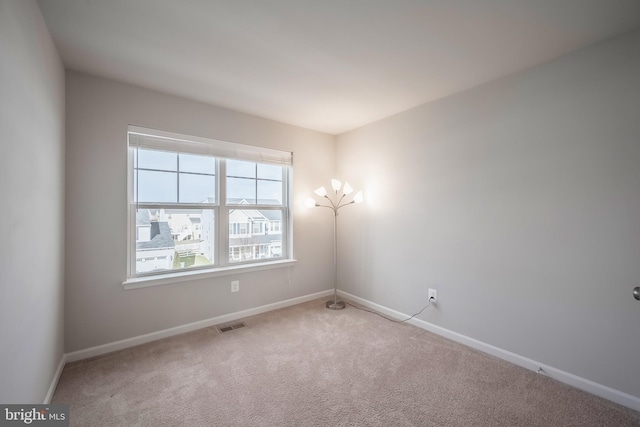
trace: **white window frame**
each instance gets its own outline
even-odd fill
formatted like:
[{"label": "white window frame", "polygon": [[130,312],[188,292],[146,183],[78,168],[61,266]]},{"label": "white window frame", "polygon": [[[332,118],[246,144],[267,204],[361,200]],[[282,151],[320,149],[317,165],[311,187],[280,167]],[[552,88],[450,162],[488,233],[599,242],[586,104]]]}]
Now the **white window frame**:
[{"label": "white window frame", "polygon": [[[191,136],[130,125],[127,134],[128,170],[128,184],[127,277],[123,284],[124,288],[128,289],[182,282],[190,280],[289,266],[294,264],[293,251],[291,203],[292,179],[292,153],[271,149]],[[164,270],[159,272],[143,273],[136,273],[136,212],[139,207],[160,209],[193,208],[214,210],[215,246],[212,266],[194,267],[181,270]],[[135,199],[133,153],[136,148],[150,148],[164,151],[208,155],[216,158],[216,202],[211,204],[159,203],[138,203]],[[229,251],[229,212],[234,209],[273,210],[282,211],[282,255],[276,258],[249,260],[239,262],[230,260]],[[226,159],[241,160],[283,166],[283,205],[243,204],[227,204],[226,189]],[[264,229],[268,228],[269,224],[264,224]]]}]

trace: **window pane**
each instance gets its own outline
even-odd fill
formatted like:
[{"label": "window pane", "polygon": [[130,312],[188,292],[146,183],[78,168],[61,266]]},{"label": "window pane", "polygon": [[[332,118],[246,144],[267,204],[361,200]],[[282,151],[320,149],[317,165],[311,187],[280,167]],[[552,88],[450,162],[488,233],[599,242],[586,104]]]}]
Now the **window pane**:
[{"label": "window pane", "polygon": [[272,205],[282,205],[282,182],[276,181],[267,181],[257,180],[257,195],[259,204]]},{"label": "window pane", "polygon": [[136,215],[136,273],[143,273],[176,270],[212,265],[214,261],[214,237],[215,223],[213,210],[196,210],[162,209],[158,210],[140,209]]},{"label": "window pane", "polygon": [[179,155],[179,167],[181,172],[190,172],[207,174],[214,175],[215,173],[215,158],[207,156],[196,155],[181,153]]},{"label": "window pane", "polygon": [[162,172],[139,170],[136,172],[138,188],[137,190],[138,202],[156,202],[160,203],[177,202],[177,174],[172,172]]},{"label": "window pane", "polygon": [[249,203],[254,204],[256,203],[256,187],[255,189],[256,182],[254,179],[238,178],[227,178],[227,202],[233,204],[240,203],[244,200]]},{"label": "window pane", "polygon": [[248,203],[252,204],[275,205],[282,205],[283,201],[283,167],[281,166],[233,160],[227,160],[227,202],[231,204]]},{"label": "window pane", "polygon": [[238,177],[256,178],[256,163],[252,162],[243,161],[235,160],[228,159],[226,162],[227,176]]},{"label": "window pane", "polygon": [[177,171],[177,154],[178,153],[144,149],[137,149],[138,153],[137,157],[138,163],[138,168],[147,169],[154,169],[170,171]]},{"label": "window pane", "polygon": [[262,179],[278,180],[281,181],[283,174],[282,166],[263,164],[257,163],[257,178]]},{"label": "window pane", "polygon": [[229,259],[231,263],[254,260],[274,258],[279,258],[283,256],[282,249],[282,223],[283,215],[282,211],[277,210],[234,209],[229,212]]},{"label": "window pane", "polygon": [[179,189],[180,187],[179,200],[180,203],[215,203],[216,197],[216,183],[215,176],[209,175],[200,175],[181,173],[179,178],[180,180]]}]

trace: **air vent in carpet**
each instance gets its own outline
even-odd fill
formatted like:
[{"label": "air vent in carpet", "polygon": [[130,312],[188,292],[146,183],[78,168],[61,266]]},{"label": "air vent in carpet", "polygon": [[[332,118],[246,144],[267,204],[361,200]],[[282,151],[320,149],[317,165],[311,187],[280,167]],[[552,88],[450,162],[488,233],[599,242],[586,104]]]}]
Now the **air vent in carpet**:
[{"label": "air vent in carpet", "polygon": [[237,329],[242,328],[246,326],[243,322],[239,322],[239,323],[227,326],[217,328],[220,333],[227,332]]}]

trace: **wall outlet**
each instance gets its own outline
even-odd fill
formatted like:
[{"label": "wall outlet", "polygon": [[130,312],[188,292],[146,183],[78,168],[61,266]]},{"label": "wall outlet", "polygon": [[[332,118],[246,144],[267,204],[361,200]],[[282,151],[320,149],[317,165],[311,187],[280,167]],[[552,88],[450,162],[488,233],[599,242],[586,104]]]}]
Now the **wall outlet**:
[{"label": "wall outlet", "polygon": [[239,281],[236,280],[231,282],[231,292],[239,292]]},{"label": "wall outlet", "polygon": [[435,304],[437,301],[437,290],[430,288],[429,288],[428,292],[428,296],[429,300],[432,304]]}]

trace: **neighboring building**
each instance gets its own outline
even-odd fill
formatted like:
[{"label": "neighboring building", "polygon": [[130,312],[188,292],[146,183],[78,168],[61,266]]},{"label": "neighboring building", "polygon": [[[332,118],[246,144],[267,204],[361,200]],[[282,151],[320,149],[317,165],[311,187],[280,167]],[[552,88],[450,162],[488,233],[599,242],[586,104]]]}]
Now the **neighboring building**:
[{"label": "neighboring building", "polygon": [[[248,260],[273,258],[282,256],[282,212],[278,210],[258,209],[234,209],[229,212],[229,262],[236,262]],[[258,201],[262,204],[273,204],[272,201]],[[237,204],[248,204],[244,199]]]},{"label": "neighboring building", "polygon": [[148,209],[141,209],[136,214],[136,269],[137,273],[151,272],[157,270],[163,270],[172,269],[173,265],[175,250],[175,245],[168,222],[164,221],[159,221],[157,216],[152,215]]},{"label": "neighboring building", "polygon": [[[175,245],[176,256],[180,258],[179,263],[186,263],[181,267],[193,265],[194,259],[188,260],[187,258],[201,255],[200,250],[200,237],[201,233],[200,229],[201,213],[188,213],[178,210],[162,210],[163,214],[167,219]],[[194,226],[197,224],[197,228]]]},{"label": "neighboring building", "polygon": [[[204,209],[199,212],[184,213],[184,211],[163,209],[153,212],[148,209],[140,209],[136,215],[136,272],[142,273],[180,268],[213,263],[215,250],[214,239],[215,227],[213,209]],[[252,209],[246,200],[242,199],[235,203],[248,206],[244,208],[232,209],[229,213],[229,262],[235,262],[282,257],[282,214],[281,210]],[[260,201],[261,204],[273,204],[273,201]]]},{"label": "neighboring building", "polygon": [[202,238],[202,231],[201,216],[190,216],[189,219],[191,223],[191,232],[194,240],[201,240]]},{"label": "neighboring building", "polygon": [[210,209],[202,211],[199,230],[200,236],[200,253],[212,262],[214,261],[215,247],[215,239],[214,241],[215,232],[214,211]]}]

